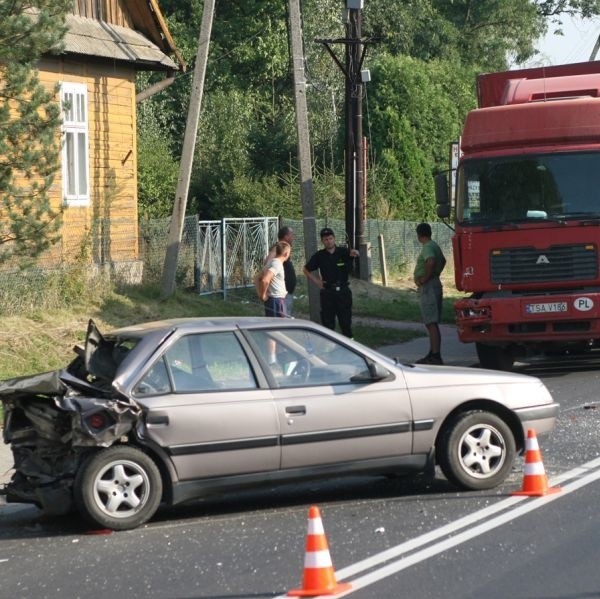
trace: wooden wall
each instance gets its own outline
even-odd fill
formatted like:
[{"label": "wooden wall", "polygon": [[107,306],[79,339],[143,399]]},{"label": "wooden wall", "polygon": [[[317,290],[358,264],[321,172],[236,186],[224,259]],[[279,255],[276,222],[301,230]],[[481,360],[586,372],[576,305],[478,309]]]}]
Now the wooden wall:
[{"label": "wooden wall", "polygon": [[115,25],[134,28],[129,12],[127,9],[125,0],[74,0],[74,5],[73,14],[84,17],[104,21]]},{"label": "wooden wall", "polygon": [[[64,206],[62,244],[52,253],[60,252],[63,261],[80,254],[82,249],[97,263],[102,263],[134,260],[138,258],[136,113],[135,94],[135,72],[133,68],[114,65],[110,67],[104,62],[81,62],[69,58],[53,59],[42,60],[39,65],[40,80],[50,87],[60,82],[86,83],[88,92],[90,204],[86,207]],[[62,189],[62,178],[59,171],[52,188],[52,205],[58,207],[63,204]]]}]

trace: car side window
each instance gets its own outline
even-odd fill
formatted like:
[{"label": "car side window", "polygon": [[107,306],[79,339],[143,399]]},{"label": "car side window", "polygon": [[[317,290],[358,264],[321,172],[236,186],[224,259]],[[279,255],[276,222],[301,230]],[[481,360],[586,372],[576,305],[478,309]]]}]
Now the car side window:
[{"label": "car side window", "polygon": [[278,387],[289,387],[323,385],[333,385],[350,383],[353,376],[368,373],[368,366],[365,358],[334,339],[307,329],[298,328],[290,329],[279,329],[256,330],[249,333],[256,345],[257,349],[270,371]]},{"label": "car side window", "polygon": [[157,361],[133,389],[134,396],[150,396],[163,394],[171,392],[171,385],[164,359],[164,357]]},{"label": "car side window", "polygon": [[144,390],[148,388],[154,389],[153,393],[165,393],[164,386],[158,383],[157,379],[170,381],[169,386],[176,393],[204,392],[218,390],[228,390],[251,389],[257,387],[255,378],[247,358],[238,340],[232,332],[222,332],[188,335],[181,337],[166,351],[162,359],[153,366],[136,387],[136,394],[149,395]]}]

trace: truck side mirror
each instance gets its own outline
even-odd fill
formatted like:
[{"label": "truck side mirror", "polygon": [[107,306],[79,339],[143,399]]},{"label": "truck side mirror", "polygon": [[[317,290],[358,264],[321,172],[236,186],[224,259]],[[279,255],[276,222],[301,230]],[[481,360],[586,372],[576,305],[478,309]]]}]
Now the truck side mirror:
[{"label": "truck side mirror", "polygon": [[441,218],[448,218],[450,215],[450,206],[448,188],[448,179],[446,173],[440,173],[435,176],[435,194],[437,206],[437,215]]},{"label": "truck side mirror", "polygon": [[439,208],[444,205],[449,206],[448,179],[446,173],[440,173],[435,176],[435,192],[436,202]]},{"label": "truck side mirror", "polygon": [[449,218],[450,214],[450,208],[449,204],[444,204],[446,205],[438,205],[437,208],[437,216],[440,218]]}]

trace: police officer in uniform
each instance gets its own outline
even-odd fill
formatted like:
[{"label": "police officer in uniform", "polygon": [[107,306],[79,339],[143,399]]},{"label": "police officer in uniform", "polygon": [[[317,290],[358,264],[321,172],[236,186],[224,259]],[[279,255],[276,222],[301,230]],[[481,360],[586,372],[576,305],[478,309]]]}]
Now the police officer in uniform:
[{"label": "police officer in uniform", "polygon": [[[320,235],[324,247],[313,255],[305,265],[303,270],[306,277],[320,288],[321,318],[322,325],[334,331],[337,317],[342,334],[352,339],[352,295],[349,285],[349,275],[352,269],[352,259],[359,256],[359,252],[355,249],[350,250],[336,245],[335,234],[331,228],[326,227],[321,230]],[[320,274],[320,278],[312,273],[318,270]]]}]

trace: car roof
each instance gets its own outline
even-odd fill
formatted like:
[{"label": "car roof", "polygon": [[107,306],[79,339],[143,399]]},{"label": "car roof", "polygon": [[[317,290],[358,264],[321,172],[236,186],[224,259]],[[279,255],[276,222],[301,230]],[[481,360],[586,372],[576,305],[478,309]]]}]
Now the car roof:
[{"label": "car roof", "polygon": [[146,322],[130,325],[109,331],[106,336],[110,337],[117,336],[126,336],[141,337],[161,331],[181,330],[188,329],[197,331],[205,329],[207,330],[260,327],[277,325],[277,327],[298,326],[314,326],[313,322],[301,319],[278,319],[275,324],[273,317],[227,316],[222,317],[197,317],[177,318]]}]

